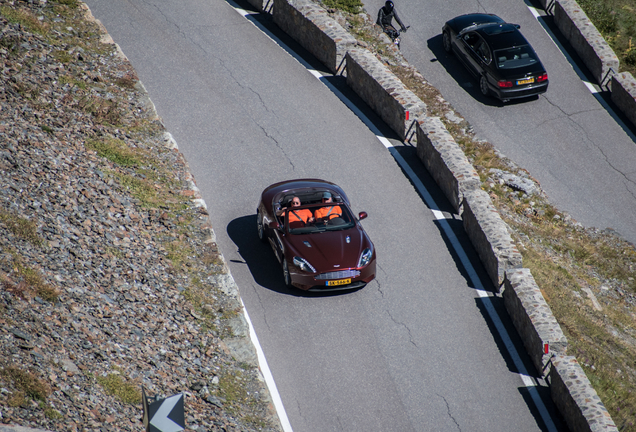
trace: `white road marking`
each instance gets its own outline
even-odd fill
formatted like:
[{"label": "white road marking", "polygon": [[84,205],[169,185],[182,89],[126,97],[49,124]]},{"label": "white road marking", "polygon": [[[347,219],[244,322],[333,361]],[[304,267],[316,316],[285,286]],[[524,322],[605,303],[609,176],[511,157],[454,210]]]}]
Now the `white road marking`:
[{"label": "white road marking", "polygon": [[539,12],[539,10],[531,6],[527,6],[535,18],[546,32],[555,45],[564,56],[570,64],[583,83],[588,89],[592,94],[600,93],[601,91],[599,86],[587,81],[584,74],[581,70],[576,64],[570,55],[560,43],[552,31],[543,23],[538,19],[543,16]]},{"label": "white road marking", "polygon": [[[249,19],[251,15],[258,15],[242,9],[231,0],[226,0],[236,11],[247,19],[300,63],[314,76],[326,86],[350,109],[355,113],[376,136],[379,141],[386,147],[415,186],[434,216],[439,222],[461,261],[470,278],[502,340],[519,374],[547,428],[551,432],[557,432],[556,427],[538,392],[536,382],[528,373],[516,349],[491,300],[488,292],[484,289],[480,279],[445,217],[421,181],[408,164],[391,143],[367,117],[345,96],[324,77],[322,73],[314,69],[303,59],[295,53],[285,44],[256,20]],[[275,394],[280,406],[275,404],[281,418],[281,411],[289,427],[286,431],[291,431],[283,405],[273,379],[266,362],[265,357],[249,318],[247,318],[250,329],[250,334],[259,354],[259,363],[262,359],[261,368],[266,370],[268,375],[265,379],[271,392]],[[243,308],[247,317],[247,310]]]},{"label": "white road marking", "polygon": [[241,298],[241,303],[246,320],[249,328],[249,332],[252,342],[256,349],[259,365],[265,381],[269,389],[270,395],[276,410],[284,432],[293,432],[292,428],[283,405],[282,400],[275,384],[274,379],[259,341],[242,299]]}]

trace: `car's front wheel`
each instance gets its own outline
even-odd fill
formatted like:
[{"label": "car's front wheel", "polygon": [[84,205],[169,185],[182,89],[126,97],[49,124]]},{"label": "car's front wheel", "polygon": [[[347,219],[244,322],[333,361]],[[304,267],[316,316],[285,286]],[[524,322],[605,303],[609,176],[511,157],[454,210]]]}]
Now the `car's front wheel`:
[{"label": "car's front wheel", "polygon": [[290,288],[292,287],[291,276],[289,270],[287,261],[285,257],[283,257],[283,270],[284,282],[287,287]]},{"label": "car's front wheel", "polygon": [[259,210],[257,213],[257,229],[259,240],[262,242],[266,242],[266,236],[265,236],[263,220],[262,214]]},{"label": "car's front wheel", "polygon": [[442,38],[443,46],[444,50],[448,53],[452,53],[451,36],[448,30],[447,30],[443,32],[443,40]]},{"label": "car's front wheel", "polygon": [[488,85],[488,83],[486,77],[482,75],[479,83],[481,93],[485,96],[489,96],[490,92]]}]

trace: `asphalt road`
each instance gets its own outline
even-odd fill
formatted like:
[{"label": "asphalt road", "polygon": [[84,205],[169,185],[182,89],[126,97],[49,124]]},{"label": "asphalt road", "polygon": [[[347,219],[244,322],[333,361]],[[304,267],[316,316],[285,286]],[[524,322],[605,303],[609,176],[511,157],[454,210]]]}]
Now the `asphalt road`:
[{"label": "asphalt road", "polygon": [[[401,50],[410,63],[417,68],[470,123],[479,137],[487,140],[536,178],[558,208],[571,214],[574,219],[588,227],[612,228],[636,244],[636,149],[634,128],[628,130],[607,105],[607,95],[592,94],[583,81],[593,82],[584,66],[577,64],[578,59],[566,41],[559,41],[559,34],[550,17],[535,18],[529,8],[531,1],[485,0],[467,2],[463,0],[431,0],[424,3],[413,0],[397,0],[396,5],[400,16],[410,28],[402,39]],[[441,28],[446,21],[456,16],[476,12],[495,13],[509,22],[520,24],[522,32],[535,49],[547,70],[550,82],[548,92],[538,98],[504,104],[482,96],[477,83],[456,58],[445,53],[442,47]],[[365,8],[375,16],[383,0],[364,0]],[[582,68],[583,77],[576,73]]]},{"label": "asphalt road", "polygon": [[[503,335],[488,311],[501,311],[501,300],[477,288],[492,289],[460,229],[450,236],[443,227],[459,228],[457,220],[440,221],[384,145],[340,99],[300,63],[223,0],[87,0],[95,16],[101,20],[137,70],[168,130],[172,133],[188,161],[210,213],[217,240],[235,278],[270,367],[293,431],[518,431],[563,430],[543,387],[528,387],[520,373],[524,367],[535,374],[526,357],[514,358],[519,343],[503,313]],[[267,185],[287,178],[320,177],[340,184],[348,194],[355,212],[368,211],[363,225],[375,243],[378,257],[378,278],[361,291],[332,295],[302,295],[283,286],[282,273],[270,248],[257,240],[255,213],[260,193]],[[450,209],[425,173],[410,147],[397,147],[443,211]],[[470,267],[452,246],[455,234],[482,282],[476,283]],[[539,394],[539,405],[531,396]]]}]

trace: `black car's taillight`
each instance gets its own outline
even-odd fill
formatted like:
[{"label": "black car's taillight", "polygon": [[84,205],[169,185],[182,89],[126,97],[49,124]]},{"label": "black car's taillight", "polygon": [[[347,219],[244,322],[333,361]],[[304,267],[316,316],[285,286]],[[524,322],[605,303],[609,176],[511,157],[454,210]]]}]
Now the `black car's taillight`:
[{"label": "black car's taillight", "polygon": [[537,82],[543,82],[548,80],[548,76],[547,73],[545,73],[537,77]]}]

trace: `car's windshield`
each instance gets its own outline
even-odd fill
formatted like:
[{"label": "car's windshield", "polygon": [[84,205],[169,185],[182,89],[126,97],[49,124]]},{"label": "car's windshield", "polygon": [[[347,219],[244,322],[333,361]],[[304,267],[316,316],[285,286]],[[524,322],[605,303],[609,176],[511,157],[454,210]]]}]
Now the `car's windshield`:
[{"label": "car's windshield", "polygon": [[524,45],[516,47],[497,50],[494,53],[494,58],[499,69],[511,69],[528,66],[537,62],[538,58],[532,48],[528,45]]},{"label": "car's windshield", "polygon": [[350,212],[346,205],[342,203],[329,203],[326,202],[322,203],[295,207],[284,212],[282,216],[285,220],[285,224],[289,233],[295,235],[317,233],[328,231],[335,231],[349,229],[355,225],[355,219]]}]

